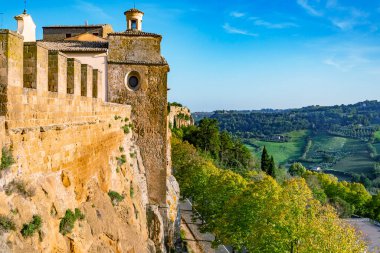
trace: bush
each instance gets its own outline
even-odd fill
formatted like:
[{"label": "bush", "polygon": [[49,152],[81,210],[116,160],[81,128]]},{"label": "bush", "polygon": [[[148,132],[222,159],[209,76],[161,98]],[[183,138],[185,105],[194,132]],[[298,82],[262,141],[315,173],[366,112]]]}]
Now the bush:
[{"label": "bush", "polygon": [[130,197],[133,198],[134,196],[134,188],[131,182],[130,189]]},{"label": "bush", "polygon": [[14,180],[4,187],[5,192],[8,196],[16,192],[23,196],[25,198],[34,196],[35,192],[35,189],[31,187],[30,187],[22,180]]},{"label": "bush", "polygon": [[82,220],[85,218],[84,214],[77,208],[76,208],[73,213],[70,209],[67,209],[65,215],[62,219],[59,226],[59,231],[62,235],[66,235],[67,233],[71,233],[71,232],[74,227],[75,221],[79,219]]},{"label": "bush", "polygon": [[32,221],[28,224],[24,224],[22,229],[21,232],[22,236],[25,237],[29,237],[33,236],[36,231],[40,232],[42,225],[42,220],[40,216],[38,215],[34,215]]},{"label": "bush", "polygon": [[3,147],[2,149],[2,153],[0,167],[0,171],[6,170],[10,168],[15,162],[15,161],[12,155],[11,150],[6,147]]},{"label": "bush", "polygon": [[120,166],[121,165],[122,165],[126,163],[126,155],[122,154],[124,155],[121,155],[121,157],[118,157],[116,158]]},{"label": "bush", "polygon": [[130,133],[130,129],[129,125],[124,125],[122,128],[125,134],[129,134]]},{"label": "bush", "polygon": [[0,234],[2,234],[4,232],[8,232],[16,229],[15,224],[12,219],[9,218],[5,216],[1,215],[0,216]]},{"label": "bush", "polygon": [[119,205],[117,204],[124,200],[125,197],[117,192],[113,191],[109,191],[108,194],[110,198],[112,203],[114,206]]}]

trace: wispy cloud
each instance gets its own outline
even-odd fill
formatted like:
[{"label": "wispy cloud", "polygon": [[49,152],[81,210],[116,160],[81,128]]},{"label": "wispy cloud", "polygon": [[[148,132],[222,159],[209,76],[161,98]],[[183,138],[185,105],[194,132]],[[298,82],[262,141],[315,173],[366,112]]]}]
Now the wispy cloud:
[{"label": "wispy cloud", "polygon": [[92,3],[81,0],[76,0],[76,3],[75,8],[88,13],[89,14],[95,16],[93,17],[106,18],[108,19],[112,17],[103,10],[103,9],[98,6],[97,6]]},{"label": "wispy cloud", "polygon": [[293,27],[298,27],[298,25],[294,23],[289,22],[279,23],[273,23],[269,22],[259,19],[255,19],[254,23],[256,26],[260,26],[265,27],[271,29],[281,29]]},{"label": "wispy cloud", "polygon": [[355,66],[352,64],[348,64],[344,62],[340,62],[335,59],[331,58],[327,58],[329,59],[325,59],[323,63],[327,65],[332,66],[337,69],[343,72],[347,72],[353,68]]},{"label": "wispy cloud", "polygon": [[230,13],[230,16],[237,18],[240,18],[245,16],[247,14],[240,12],[234,11]]},{"label": "wispy cloud", "polygon": [[351,19],[352,20],[344,20],[332,19],[331,21],[333,25],[344,31],[351,30],[356,24],[356,22],[355,21]]},{"label": "wispy cloud", "polygon": [[304,9],[310,14],[314,16],[323,16],[323,13],[320,11],[319,11],[312,6],[310,5],[309,0],[297,0],[297,4],[301,6]]},{"label": "wispy cloud", "polygon": [[228,33],[233,34],[238,34],[242,35],[251,36],[255,37],[259,35],[257,34],[251,33],[245,30],[240,29],[232,26],[228,23],[226,23],[223,25],[223,29]]}]

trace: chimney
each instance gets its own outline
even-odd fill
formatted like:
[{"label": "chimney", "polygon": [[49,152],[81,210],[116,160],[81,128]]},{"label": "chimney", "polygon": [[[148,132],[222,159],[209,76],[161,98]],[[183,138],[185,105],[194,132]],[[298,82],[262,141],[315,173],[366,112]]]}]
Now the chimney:
[{"label": "chimney", "polygon": [[17,22],[17,33],[21,34],[24,38],[24,42],[35,42],[36,40],[36,26],[31,16],[24,11],[24,13],[14,17]]}]

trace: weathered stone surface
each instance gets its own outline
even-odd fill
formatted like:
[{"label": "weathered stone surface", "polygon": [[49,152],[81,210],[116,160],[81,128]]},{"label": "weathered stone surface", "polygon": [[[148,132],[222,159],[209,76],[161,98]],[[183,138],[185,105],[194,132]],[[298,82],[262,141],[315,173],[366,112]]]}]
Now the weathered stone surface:
[{"label": "weathered stone surface", "polygon": [[164,226],[162,218],[157,205],[149,205],[147,209],[147,219],[149,235],[149,239],[153,241],[155,246],[156,250],[157,253],[162,253],[166,252],[165,245],[164,230]]},{"label": "weathered stone surface", "polygon": [[192,125],[194,125],[194,120],[191,115],[191,113],[189,109],[185,107],[175,106],[170,106],[169,111],[170,109],[168,117],[169,119],[169,126],[178,128],[185,127]]}]

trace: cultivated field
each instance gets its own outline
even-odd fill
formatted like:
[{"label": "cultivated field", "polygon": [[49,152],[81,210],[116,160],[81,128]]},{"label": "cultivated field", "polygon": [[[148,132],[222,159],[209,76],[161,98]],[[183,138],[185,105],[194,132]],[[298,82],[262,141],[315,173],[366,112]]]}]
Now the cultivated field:
[{"label": "cultivated field", "polygon": [[[245,141],[256,157],[260,158],[263,145],[267,147],[269,154],[274,156],[276,163],[281,165],[288,164],[294,161],[299,161],[309,168],[316,167],[321,167],[327,169],[360,174],[368,174],[373,167],[374,161],[370,156],[366,142],[359,140],[342,137],[333,136],[326,133],[320,133],[314,134],[309,131],[295,131],[284,135],[288,136],[292,139],[288,142],[281,143],[262,141],[251,139]],[[380,142],[373,145],[380,155]]]}]

